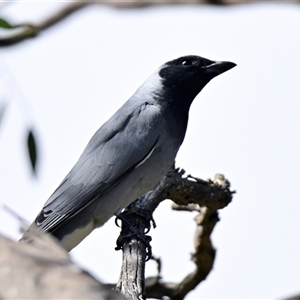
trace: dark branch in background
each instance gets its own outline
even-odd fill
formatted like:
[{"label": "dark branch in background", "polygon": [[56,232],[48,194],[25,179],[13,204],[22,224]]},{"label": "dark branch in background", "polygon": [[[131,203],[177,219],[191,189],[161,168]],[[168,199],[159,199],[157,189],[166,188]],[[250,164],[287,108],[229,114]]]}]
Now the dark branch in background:
[{"label": "dark branch in background", "polygon": [[[146,294],[147,298],[155,298],[160,299],[164,296],[167,296],[174,300],[182,299],[202,281],[204,280],[212,269],[215,257],[215,252],[210,237],[213,230],[216,224],[219,220],[218,215],[218,210],[225,207],[231,202],[233,192],[230,191],[230,185],[223,175],[217,174],[214,181],[205,181],[191,176],[183,177],[185,171],[177,169],[171,171],[161,180],[159,184],[131,205],[128,208],[122,215],[122,231],[117,243],[119,248],[123,248],[123,264],[120,278],[117,287],[124,295],[134,299],[144,299]],[[151,248],[149,244],[151,238],[143,233],[148,232],[153,212],[164,199],[170,199],[174,201],[173,209],[180,210],[196,211],[200,213],[195,218],[196,223],[195,244],[195,251],[191,258],[195,264],[195,270],[189,274],[180,283],[168,283],[161,280],[160,274],[155,277],[147,279],[144,283],[145,258],[151,254]]]},{"label": "dark branch in background", "polygon": [[52,26],[61,21],[73,13],[91,3],[87,1],[81,1],[77,2],[74,2],[64,7],[54,15],[50,16],[45,20],[38,25],[37,27],[39,31],[45,30],[46,29]]},{"label": "dark branch in background", "polygon": [[291,297],[285,298],[281,299],[283,300],[300,300],[300,295],[296,295]]},{"label": "dark branch in background", "polygon": [[[287,3],[295,3],[300,1],[290,0],[273,0],[269,1],[253,0],[195,0],[191,1],[175,0],[167,0],[161,1],[155,0],[149,1],[145,0],[131,0],[123,1],[107,0],[105,1],[82,1],[69,3],[52,15],[51,15],[39,24],[22,24],[12,25],[8,27],[4,26],[0,26],[9,30],[13,28],[19,28],[18,32],[13,32],[5,37],[0,38],[0,47],[8,46],[16,44],[26,39],[35,37],[44,30],[60,22],[73,13],[90,4],[111,6],[112,7],[121,9],[132,8],[137,8],[161,5],[197,5],[201,4],[220,5],[230,5],[246,3],[253,3],[272,2],[276,3],[280,2]],[[3,22],[10,25],[5,19]]]},{"label": "dark branch in background", "polygon": [[39,24],[20,24],[11,26],[10,29],[20,27],[19,31],[10,35],[9,37],[0,38],[0,46],[7,46],[15,44],[20,42],[26,39],[34,37],[38,35],[42,31],[58,23],[76,11],[92,3],[88,2],[82,1],[84,2],[73,2],[65,6],[54,14],[50,16]]}]

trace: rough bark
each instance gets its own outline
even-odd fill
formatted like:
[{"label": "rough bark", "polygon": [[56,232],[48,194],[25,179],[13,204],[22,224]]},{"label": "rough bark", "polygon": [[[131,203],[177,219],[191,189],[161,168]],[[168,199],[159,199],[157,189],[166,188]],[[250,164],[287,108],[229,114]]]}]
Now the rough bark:
[{"label": "rough bark", "polygon": [[[169,172],[156,187],[128,207],[122,216],[122,232],[117,242],[117,247],[123,249],[123,263],[117,289],[130,299],[161,298],[166,295],[172,299],[182,299],[203,280],[207,277],[213,266],[215,255],[215,251],[210,239],[211,233],[219,219],[217,210],[229,204],[232,198],[229,182],[221,175],[216,176],[214,181],[204,181],[191,176],[184,177],[184,171],[177,169]],[[90,275],[72,263],[66,251],[49,235],[42,233],[33,227],[30,233],[34,242],[34,247],[21,243],[17,243],[0,236],[0,298],[11,299],[15,298],[30,299],[54,298],[59,299],[67,298],[102,299],[124,299],[121,294],[110,290],[116,285],[103,285]],[[158,276],[145,279],[145,263],[147,259],[153,258],[150,244],[151,238],[145,234],[150,228],[150,223],[155,224],[152,218],[152,213],[164,199],[171,199],[178,204],[173,204],[173,209],[200,212],[196,217],[195,249],[192,259],[195,264],[195,270],[186,276],[178,283],[163,282],[160,275],[160,261],[158,258]],[[16,216],[22,225],[25,221]]]},{"label": "rough bark", "polygon": [[[127,209],[122,215],[122,230],[118,242],[118,248],[123,249],[123,262],[121,274],[117,287],[124,295],[136,299],[154,298],[161,299],[167,295],[170,299],[177,300],[182,299],[202,281],[206,279],[213,266],[216,251],[213,246],[210,237],[215,226],[219,219],[218,214],[218,210],[225,207],[231,202],[233,193],[230,189],[230,185],[223,175],[217,174],[213,182],[210,180],[206,181],[190,176],[184,177],[184,170],[175,169],[171,171],[161,180],[159,184],[127,208]],[[173,209],[180,210],[196,211],[200,213],[195,217],[196,229],[194,243],[195,251],[192,256],[192,260],[195,264],[195,270],[183,278],[181,282],[175,283],[163,282],[159,273],[156,277],[146,279],[146,287],[144,284],[145,257],[151,258],[151,247],[149,243],[152,239],[144,233],[149,232],[153,212],[164,199],[170,199],[174,201]]]},{"label": "rough bark", "polygon": [[31,233],[34,235],[35,247],[22,243],[17,243],[0,235],[0,299],[104,299],[110,300],[119,299],[125,299],[120,293],[110,290],[99,282],[88,273],[84,271],[74,264],[70,259],[67,252],[58,245],[56,241],[48,235],[40,233],[37,229]]}]

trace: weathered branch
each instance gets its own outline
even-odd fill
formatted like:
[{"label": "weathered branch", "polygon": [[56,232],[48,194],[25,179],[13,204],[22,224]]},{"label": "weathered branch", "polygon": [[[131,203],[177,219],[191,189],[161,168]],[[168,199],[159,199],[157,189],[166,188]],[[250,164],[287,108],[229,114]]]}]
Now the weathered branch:
[{"label": "weathered branch", "polygon": [[[137,201],[126,210],[122,218],[122,235],[118,242],[118,247],[123,249],[123,263],[121,275],[117,287],[124,295],[137,300],[147,297],[160,299],[164,296],[168,296],[172,299],[182,299],[203,280],[207,277],[213,265],[215,256],[215,250],[212,245],[210,238],[212,231],[218,220],[217,210],[224,207],[231,201],[232,193],[229,189],[229,184],[223,176],[217,176],[214,182],[197,179],[191,176],[183,177],[185,171],[176,169],[169,172],[158,185]],[[33,226],[30,234],[34,242],[34,247],[25,244],[13,242],[0,236],[0,298],[66,298],[105,299],[123,299],[118,293],[108,290],[113,286],[105,284],[106,288],[91,276],[73,264],[65,250],[61,248],[55,240],[49,235],[42,233]],[[173,205],[173,209],[180,210],[198,211],[199,215],[195,217],[197,227],[195,237],[195,251],[192,257],[196,267],[194,271],[189,274],[179,283],[170,283],[162,281],[160,274],[160,259],[155,259],[158,263],[158,276],[144,279],[145,262],[151,255],[150,237],[145,235],[145,230],[150,229],[151,216],[156,207],[166,198],[174,199],[179,204]],[[22,226],[24,220],[17,216]]]},{"label": "weathered branch", "polygon": [[195,251],[192,256],[192,260],[195,264],[195,270],[183,278],[183,280],[178,283],[164,282],[159,276],[150,278],[151,280],[146,279],[146,293],[148,298],[155,298],[160,299],[164,296],[167,296],[173,300],[183,299],[188,293],[199,285],[205,279],[212,269],[215,257],[215,250],[212,245],[210,237],[215,225],[218,221],[218,213],[205,207],[200,209],[201,213],[194,218],[197,224],[194,241]]},{"label": "weathered branch", "polygon": [[22,243],[17,243],[6,238],[0,235],[0,299],[104,299],[126,299],[119,293],[108,289],[89,274],[81,269],[72,262],[69,257],[67,252],[62,248],[58,244],[50,235],[42,233],[32,227],[30,233],[35,242],[35,247]]},{"label": "weathered branch", "polygon": [[90,4],[99,4],[120,9],[131,8],[138,8],[159,5],[197,5],[201,4],[222,5],[229,5],[245,3],[277,2],[291,3],[300,2],[295,0],[273,0],[269,1],[251,0],[190,0],[186,1],[180,0],[166,0],[162,1],[156,0],[129,0],[125,1],[107,0],[83,1],[77,1],[69,3],[56,12],[51,15],[40,23],[38,24],[19,24],[12,26],[15,28],[20,26],[20,30],[13,32],[5,37],[0,38],[0,47],[8,46],[16,44],[24,40],[38,36],[39,33],[48,28],[60,22],[75,12]]},{"label": "weathered branch", "polygon": [[[144,287],[145,283],[145,262],[147,258],[147,243],[151,241],[144,234],[144,229],[147,225],[145,219],[140,216],[133,213],[129,213],[125,215],[126,221],[124,220],[128,226],[123,226],[121,234],[117,242],[117,249],[123,249],[123,258],[121,272],[119,281],[116,287],[120,292],[131,299],[138,300],[145,298],[145,291]],[[136,235],[143,238],[135,238]],[[130,227],[134,225],[134,230]],[[131,234],[133,230],[136,234]]]},{"label": "weathered branch", "polygon": [[[173,209],[180,210],[198,211],[200,213],[195,218],[197,226],[195,237],[195,252],[192,257],[196,267],[194,271],[189,274],[179,283],[172,283],[162,282],[160,275],[146,280],[146,291],[147,297],[160,299],[164,296],[167,296],[174,300],[182,299],[202,281],[204,280],[212,269],[215,257],[215,250],[212,245],[210,237],[213,230],[219,219],[217,210],[223,208],[229,204],[232,198],[233,192],[230,191],[230,185],[223,175],[217,174],[214,181],[205,181],[191,176],[183,177],[185,171],[177,169],[171,171],[161,180],[159,184],[131,205],[128,208],[122,215],[122,231],[118,243],[118,247],[123,249],[123,263],[121,275],[119,280],[118,287],[124,295],[132,297],[134,299],[145,299],[144,282],[145,257],[151,253],[151,247],[148,243],[152,239],[144,234],[150,227],[150,223],[152,214],[159,204],[166,199],[170,199],[174,201]],[[139,276],[134,276],[131,274],[136,274],[137,269]]]},{"label": "weathered branch", "polygon": [[196,288],[199,283],[206,279],[211,270],[212,270],[215,258],[215,253],[216,251],[213,246],[210,237],[213,230],[216,224],[219,220],[217,211],[206,207],[202,207],[204,208],[200,208],[200,213],[195,217],[196,225],[197,225],[196,229],[194,242],[195,250],[194,254],[192,256],[192,260],[195,264],[195,270],[189,274],[180,282],[175,286],[172,295],[172,299],[177,300],[182,299],[192,290]]}]

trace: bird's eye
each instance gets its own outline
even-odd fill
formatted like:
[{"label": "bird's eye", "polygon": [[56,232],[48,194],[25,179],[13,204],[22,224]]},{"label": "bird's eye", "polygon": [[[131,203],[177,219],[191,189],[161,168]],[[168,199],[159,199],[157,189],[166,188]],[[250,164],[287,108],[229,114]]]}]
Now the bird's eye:
[{"label": "bird's eye", "polygon": [[185,60],[182,60],[181,64],[184,66],[192,66],[193,65],[192,60],[188,59],[183,59]]}]

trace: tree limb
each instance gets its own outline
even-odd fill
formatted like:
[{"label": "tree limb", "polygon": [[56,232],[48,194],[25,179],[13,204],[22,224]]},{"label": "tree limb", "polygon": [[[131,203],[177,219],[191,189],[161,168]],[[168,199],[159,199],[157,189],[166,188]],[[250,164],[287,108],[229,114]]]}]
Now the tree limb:
[{"label": "tree limb", "polygon": [[21,24],[13,25],[12,28],[20,27],[20,30],[13,32],[5,37],[0,37],[0,47],[10,46],[18,43],[24,40],[35,37],[44,30],[60,22],[75,12],[90,4],[96,4],[110,6],[119,9],[137,8],[162,5],[197,5],[201,4],[220,5],[229,5],[247,3],[277,2],[291,3],[295,3],[295,0],[273,0],[269,1],[253,0],[190,0],[186,1],[182,0],[166,0],[162,1],[158,0],[130,0],[124,1],[108,0],[104,1],[100,0],[96,1],[87,1],[83,0],[69,3],[56,12],[51,15],[39,24]]},{"label": "tree limb", "polygon": [[[184,177],[185,170],[173,169],[161,180],[159,184],[135,202],[130,205],[122,215],[122,229],[118,243],[123,245],[118,245],[119,248],[123,249],[123,264],[119,282],[117,286],[125,296],[129,296],[135,299],[145,299],[144,282],[143,280],[136,281],[137,277],[133,276],[131,272],[134,270],[140,270],[139,278],[143,278],[145,266],[145,257],[151,254],[150,237],[144,234],[149,230],[153,212],[162,201],[166,199],[170,199],[174,201],[173,209],[180,210],[198,211],[199,213],[195,218],[196,223],[195,244],[195,252],[191,258],[195,264],[195,270],[186,276],[181,282],[177,283],[162,282],[160,274],[156,277],[146,279],[146,292],[147,298],[155,298],[160,299],[164,296],[168,296],[171,300],[177,300],[182,299],[202,281],[204,280],[212,269],[215,257],[215,252],[210,237],[213,230],[219,219],[217,210],[225,207],[231,202],[233,193],[230,189],[230,184],[223,175],[217,174],[214,181],[206,181],[190,176]],[[135,295],[134,291],[139,291]],[[134,285],[135,289],[131,290]]]},{"label": "tree limb", "polygon": [[41,232],[36,228],[32,227],[30,233],[35,242],[35,247],[22,243],[17,243],[6,238],[0,235],[0,299],[104,299],[126,299],[119,293],[108,289],[89,274],[81,269],[72,262],[69,257],[67,252],[49,235]]},{"label": "tree limb", "polygon": [[13,45],[22,41],[26,39],[35,37],[42,31],[58,23],[66,18],[73,13],[82,8],[92,3],[87,1],[81,1],[77,2],[72,2],[66,5],[59,10],[55,13],[51,15],[39,24],[34,24],[26,23],[14,25],[11,27],[15,28],[19,27],[21,29],[16,32],[13,32],[12,34],[2,38],[0,38],[0,47],[6,46]]}]

